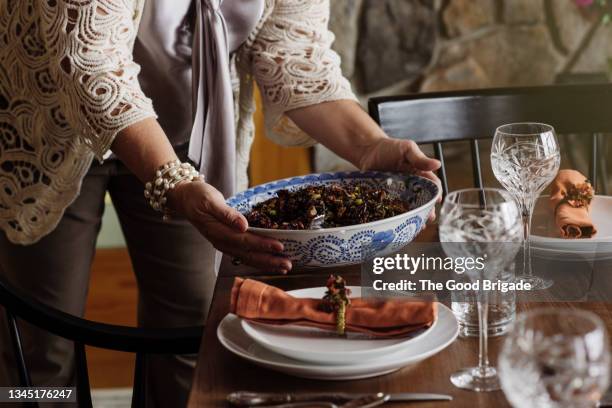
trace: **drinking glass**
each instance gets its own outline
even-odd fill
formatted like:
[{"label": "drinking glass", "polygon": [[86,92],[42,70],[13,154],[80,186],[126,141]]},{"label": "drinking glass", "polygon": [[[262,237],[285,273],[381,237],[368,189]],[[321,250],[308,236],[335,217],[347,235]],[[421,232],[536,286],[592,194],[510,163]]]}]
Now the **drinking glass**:
[{"label": "drinking glass", "polygon": [[[519,208],[510,194],[502,189],[467,189],[450,193],[446,198],[441,209],[439,229],[440,239],[446,255],[455,258],[486,258],[484,270],[479,271],[474,270],[465,272],[472,281],[490,279],[501,272],[514,257],[520,248],[522,237]],[[463,369],[451,375],[450,379],[455,386],[476,391],[492,391],[500,388],[496,369],[490,365],[488,358],[488,291],[478,290],[476,302],[478,313],[479,337],[479,347],[478,366]]]},{"label": "drinking glass", "polygon": [[[489,293],[488,306],[487,333],[489,337],[496,337],[506,334],[511,324],[514,320],[516,312],[516,292],[511,290],[504,292],[498,291]],[[479,321],[477,303],[477,294],[466,290],[464,291],[453,291],[451,294],[452,301],[451,306],[453,312],[459,323],[459,337],[479,337]],[[507,267],[502,270],[498,277],[502,282],[514,282],[514,263],[510,263]]]},{"label": "drinking glass", "polygon": [[511,193],[516,200],[521,211],[524,230],[523,265],[523,273],[515,279],[530,283],[533,289],[546,289],[552,284],[532,274],[530,243],[531,219],[537,199],[541,193],[551,182],[558,172],[560,164],[560,151],[554,128],[549,125],[537,123],[516,123],[501,126],[496,130],[491,151],[491,163],[494,174],[503,187]]},{"label": "drinking glass", "polygon": [[519,315],[503,345],[499,358],[499,368],[502,388],[511,404],[515,407],[527,408],[534,407],[595,407],[608,386],[610,371],[610,357],[607,333],[601,319],[593,313],[581,310],[542,308]]}]

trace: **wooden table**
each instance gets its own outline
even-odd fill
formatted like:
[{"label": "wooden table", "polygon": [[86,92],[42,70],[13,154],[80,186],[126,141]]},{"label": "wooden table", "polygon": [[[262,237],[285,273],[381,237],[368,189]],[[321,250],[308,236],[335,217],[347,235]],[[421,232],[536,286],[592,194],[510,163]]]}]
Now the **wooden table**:
[{"label": "wooden table", "polygon": [[[459,339],[441,352],[415,366],[406,368],[391,374],[364,380],[344,381],[326,381],[302,379],[256,366],[232,354],[221,345],[216,336],[216,328],[228,312],[230,291],[235,277],[256,272],[243,267],[235,267],[225,259],[217,284],[201,348],[189,404],[190,408],[228,407],[225,398],[228,393],[240,390],[279,392],[338,391],[355,392],[431,392],[449,394],[455,399],[451,402],[399,403],[388,404],[393,407],[485,407],[509,407],[508,403],[502,392],[477,393],[456,388],[449,382],[449,376],[458,369],[476,365],[478,345],[477,338]],[[330,270],[318,270],[307,273],[294,272],[288,276],[256,276],[257,279],[286,290],[318,286],[323,286]],[[595,312],[603,319],[608,329],[612,329],[612,304],[600,303],[556,303],[555,307],[578,307]],[[491,338],[489,342],[489,355],[491,362],[495,365],[502,338]],[[359,282],[359,266],[334,270],[354,282]],[[520,310],[552,305],[541,302],[517,305]]]}]

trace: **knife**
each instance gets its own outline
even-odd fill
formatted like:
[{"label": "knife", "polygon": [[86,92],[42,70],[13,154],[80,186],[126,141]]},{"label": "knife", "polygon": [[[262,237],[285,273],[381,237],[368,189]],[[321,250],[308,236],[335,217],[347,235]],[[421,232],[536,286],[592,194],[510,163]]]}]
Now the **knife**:
[{"label": "knife", "polygon": [[342,405],[340,408],[373,408],[382,405],[390,399],[390,397],[388,394],[379,393],[370,395],[354,399]]},{"label": "knife", "polygon": [[[301,393],[297,394],[281,393],[265,393],[242,391],[232,393],[227,396],[227,401],[234,406],[243,407],[269,405],[280,404],[294,402],[323,401],[344,402],[372,395],[367,393]],[[452,397],[448,395],[428,393],[391,393],[389,397],[388,401],[393,402],[420,401],[451,401]]]},{"label": "knife", "polygon": [[279,405],[274,405],[258,406],[261,408],[374,408],[384,404],[389,399],[389,395],[381,393],[372,394],[352,400],[340,406],[337,405],[331,402],[319,402],[315,401],[307,402],[292,402]]}]

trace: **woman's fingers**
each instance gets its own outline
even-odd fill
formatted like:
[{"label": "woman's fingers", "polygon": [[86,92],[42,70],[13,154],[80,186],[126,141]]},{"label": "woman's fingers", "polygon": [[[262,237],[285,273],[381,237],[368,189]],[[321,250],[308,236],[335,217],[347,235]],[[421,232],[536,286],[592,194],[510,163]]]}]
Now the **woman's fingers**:
[{"label": "woman's fingers", "polygon": [[234,244],[238,244],[243,248],[251,250],[266,252],[277,254],[282,252],[284,248],[283,244],[276,239],[265,237],[247,232],[238,234],[232,233],[224,236],[225,240]]},{"label": "woman's fingers", "polygon": [[235,247],[242,250],[249,250],[265,252],[276,254],[282,252],[284,248],[281,242],[272,238],[265,237],[246,232],[237,232],[225,225],[215,220],[206,224],[205,231],[206,236],[210,238],[213,243],[221,243],[226,245]]},{"label": "woman's fingers", "polygon": [[283,273],[289,272],[292,268],[291,261],[277,254],[281,251],[271,251],[271,247],[276,247],[275,244],[281,245],[278,241],[268,242],[269,239],[262,239],[254,234],[244,233],[245,237],[238,238],[238,240],[246,244],[238,245],[230,239],[225,239],[219,240],[218,249],[225,253],[239,258],[245,264],[259,268],[271,270]]},{"label": "woman's fingers", "polygon": [[238,232],[210,216],[205,216],[207,217],[196,224],[200,230],[213,244],[218,249],[227,254],[240,257],[244,263],[252,266],[287,272],[292,268],[291,262],[287,259],[277,255],[282,252],[284,248],[280,241],[270,238],[261,236],[247,232]]},{"label": "woman's fingers", "polygon": [[436,174],[430,171],[426,172],[419,172],[419,175],[428,179],[429,179],[435,183],[438,187],[438,191],[440,192],[437,202],[440,203],[442,200],[442,184],[440,179],[438,178]]},{"label": "woman's fingers", "polygon": [[243,263],[259,268],[282,273],[287,273],[292,267],[291,261],[279,255],[284,249],[282,243],[275,239],[261,236],[247,232],[248,224],[246,219],[241,213],[227,205],[221,193],[212,186],[205,183],[196,182],[183,184],[176,189],[174,199],[181,201],[182,207],[186,209],[185,214],[192,224],[219,250],[232,256],[239,257]]},{"label": "woman's fingers", "polygon": [[405,150],[405,158],[415,169],[423,171],[432,171],[436,170],[441,167],[441,163],[437,159],[431,158],[425,155],[416,143],[412,141],[407,141],[403,142],[409,147]]},{"label": "woman's fingers", "polygon": [[230,246],[220,245],[218,249],[228,255],[239,258],[242,263],[264,270],[272,271],[284,274],[288,273],[292,267],[291,262],[285,258],[269,253],[242,250],[241,248],[234,246]]},{"label": "woman's fingers", "polygon": [[[433,181],[438,187],[439,194],[437,200],[438,204],[442,202],[442,185],[440,180],[435,173],[434,173],[430,171],[428,172],[420,172],[420,175]],[[428,217],[428,222],[434,222],[436,219],[436,210],[435,205]]]}]

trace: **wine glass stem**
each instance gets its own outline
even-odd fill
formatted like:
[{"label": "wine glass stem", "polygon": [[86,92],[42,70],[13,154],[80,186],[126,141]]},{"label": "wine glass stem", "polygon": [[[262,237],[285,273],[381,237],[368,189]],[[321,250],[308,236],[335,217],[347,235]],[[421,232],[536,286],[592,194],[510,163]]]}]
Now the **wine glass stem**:
[{"label": "wine glass stem", "polygon": [[488,349],[488,300],[486,291],[480,292],[477,304],[479,324],[479,361],[478,363],[479,373],[481,377],[485,377],[489,368]]},{"label": "wine glass stem", "polygon": [[522,215],[524,231],[523,252],[523,275],[532,276],[531,253],[530,244],[531,226],[533,210],[533,205],[525,205],[523,209],[523,213]]}]

